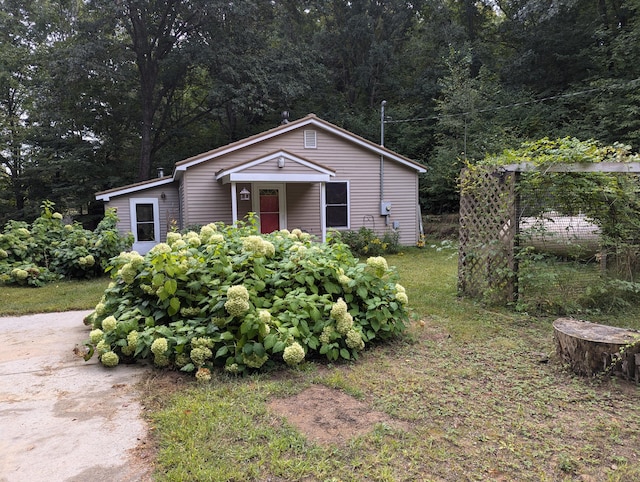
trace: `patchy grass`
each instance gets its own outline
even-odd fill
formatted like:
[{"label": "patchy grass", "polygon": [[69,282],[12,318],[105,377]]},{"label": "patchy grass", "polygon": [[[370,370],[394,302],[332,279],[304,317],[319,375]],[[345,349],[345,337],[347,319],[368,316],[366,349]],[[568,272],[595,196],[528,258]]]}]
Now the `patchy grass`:
[{"label": "patchy grass", "polygon": [[[414,321],[406,335],[392,343],[376,346],[365,352],[357,363],[331,364],[308,362],[296,370],[285,370],[237,379],[215,373],[211,383],[199,386],[193,380],[155,372],[143,388],[158,451],[156,477],[160,481],[198,480],[311,481],[377,481],[542,480],[623,481],[640,480],[640,387],[619,380],[575,378],[555,360],[551,320],[531,318],[500,309],[487,309],[471,301],[456,298],[456,256],[453,250],[428,248],[386,258],[398,268],[413,309]],[[402,423],[398,425],[376,424],[368,433],[330,444],[316,444],[286,420],[268,409],[269,401],[299,393],[313,384],[335,388]],[[328,409],[340,410],[331,399],[325,400]]]},{"label": "patchy grass", "polygon": [[[406,335],[392,343],[376,346],[364,352],[357,363],[332,364],[309,362],[296,369],[286,369],[239,379],[215,373],[210,384],[200,385],[177,373],[151,372],[141,391],[149,414],[152,438],[157,448],[156,479],[160,481],[204,480],[215,481],[431,481],[485,480],[554,481],[640,481],[640,387],[619,380],[578,378],[565,370],[555,359],[551,320],[517,315],[505,309],[486,308],[472,301],[456,298],[456,250],[428,243],[426,249],[408,249],[403,254],[386,257],[398,268],[410,299],[414,320]],[[368,432],[326,444],[316,443],[301,430],[269,408],[270,402],[298,394],[315,384],[336,389],[399,423],[376,423]],[[0,291],[0,316],[94,308],[108,282],[107,278],[93,281],[55,283],[42,288],[3,287]],[[621,326],[638,326],[637,309],[621,316],[590,320]],[[325,410],[339,412],[341,407],[327,398]]]},{"label": "patchy grass", "polygon": [[0,316],[16,316],[35,313],[57,312],[75,310],[86,310],[93,309],[100,299],[110,280],[106,277],[84,281],[62,281],[51,283],[39,288],[28,287],[2,286],[0,290]]}]

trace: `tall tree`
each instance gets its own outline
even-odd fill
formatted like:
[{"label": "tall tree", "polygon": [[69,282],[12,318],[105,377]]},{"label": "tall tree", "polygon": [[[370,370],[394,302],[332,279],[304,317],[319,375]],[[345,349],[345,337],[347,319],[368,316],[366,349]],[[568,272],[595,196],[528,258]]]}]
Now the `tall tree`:
[{"label": "tall tree", "polygon": [[187,47],[207,17],[204,5],[195,0],[187,1],[177,0],[124,0],[119,9],[118,14],[132,41],[129,46],[135,54],[135,59],[139,74],[139,91],[141,110],[141,123],[140,130],[141,144],[138,171],[138,180],[148,179],[151,174],[152,155],[160,139],[160,133],[165,126],[169,108],[167,104],[171,102],[174,94],[183,80],[189,65]]},{"label": "tall tree", "polygon": [[28,207],[28,176],[32,164],[31,154],[34,147],[30,139],[33,121],[32,116],[34,97],[32,89],[34,84],[34,65],[39,44],[36,29],[37,24],[31,11],[21,2],[2,0],[0,11],[0,180],[2,191],[0,210],[0,220],[4,221],[9,218],[23,218]]}]

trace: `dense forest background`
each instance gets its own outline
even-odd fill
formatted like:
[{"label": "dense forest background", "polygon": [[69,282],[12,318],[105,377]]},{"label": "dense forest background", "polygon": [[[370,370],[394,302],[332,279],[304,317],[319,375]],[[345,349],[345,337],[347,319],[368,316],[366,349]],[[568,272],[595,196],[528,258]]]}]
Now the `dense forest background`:
[{"label": "dense forest background", "polygon": [[456,177],[464,160],[473,162],[528,140],[573,136],[612,144],[620,141],[637,151],[640,143],[640,0],[241,0],[0,0],[0,224],[9,219],[33,220],[45,198],[56,202],[56,208],[86,220],[101,210],[94,200],[94,192],[155,176],[157,167],[169,172],[176,161],[279,125],[283,110],[294,120],[310,113],[380,143],[381,102],[385,100],[385,146],[430,167],[421,182],[421,201],[424,214],[457,211]]}]

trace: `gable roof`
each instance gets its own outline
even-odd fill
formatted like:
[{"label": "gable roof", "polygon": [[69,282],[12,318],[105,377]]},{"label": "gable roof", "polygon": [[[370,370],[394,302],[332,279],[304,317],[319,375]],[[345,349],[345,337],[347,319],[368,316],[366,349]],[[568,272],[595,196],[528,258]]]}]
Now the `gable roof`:
[{"label": "gable roof", "polygon": [[[216,180],[220,180],[223,184],[230,182],[247,182],[268,181],[277,180],[283,182],[328,182],[331,177],[335,176],[335,170],[321,165],[315,162],[293,154],[284,150],[280,150],[275,152],[255,158],[221,170],[216,173]],[[277,179],[273,179],[271,174],[261,172],[255,173],[251,169],[272,162],[277,163],[278,167],[284,167],[285,163],[293,163],[303,168],[303,172],[291,174],[278,174]]]},{"label": "gable roof", "polygon": [[360,146],[386,158],[391,159],[409,167],[421,173],[426,171],[424,166],[401,155],[319,118],[314,114],[310,114],[305,117],[235,142],[181,161],[175,164],[174,176],[179,177],[181,172],[192,166],[205,162],[274,137],[302,128],[310,126],[327,131],[337,136]]},{"label": "gable roof", "polygon": [[[230,153],[301,128],[312,127],[326,131],[342,139],[364,148],[375,154],[402,164],[420,173],[426,172],[426,168],[422,165],[384,147],[328,122],[319,118],[314,114],[309,114],[302,118],[255,135],[180,161],[175,164],[173,175],[140,182],[103,191],[96,193],[96,200],[108,201],[113,197],[127,194],[171,183],[179,179],[188,168],[220,157]],[[316,171],[318,176],[328,177],[336,174],[332,169],[286,152],[287,157]],[[266,158],[255,159],[224,170],[225,173],[231,175],[249,167],[253,164],[268,160]],[[222,175],[217,174],[216,178],[225,180]]]}]

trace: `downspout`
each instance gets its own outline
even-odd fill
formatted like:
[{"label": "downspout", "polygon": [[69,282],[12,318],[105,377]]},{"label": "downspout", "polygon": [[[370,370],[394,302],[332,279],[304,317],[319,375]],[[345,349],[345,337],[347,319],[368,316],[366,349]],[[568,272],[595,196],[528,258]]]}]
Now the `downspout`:
[{"label": "downspout", "polygon": [[[384,201],[384,156],[385,155],[381,154],[380,159],[380,202]],[[381,101],[381,111],[380,134],[380,143],[381,147],[384,147],[384,128],[385,110],[386,100]]]}]

